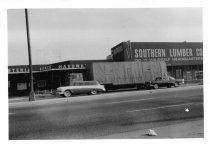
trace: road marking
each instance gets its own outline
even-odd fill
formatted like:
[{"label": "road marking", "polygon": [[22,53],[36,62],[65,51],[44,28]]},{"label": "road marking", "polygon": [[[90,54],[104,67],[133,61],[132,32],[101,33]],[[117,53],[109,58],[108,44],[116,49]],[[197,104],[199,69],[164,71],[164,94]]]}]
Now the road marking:
[{"label": "road marking", "polygon": [[160,109],[168,108],[173,107],[182,106],[186,105],[184,106],[188,105],[193,104],[204,104],[202,103],[196,103],[192,102],[190,103],[178,104],[172,105],[162,106],[153,108],[141,109],[136,109],[128,111],[125,112],[135,112],[146,111]]}]

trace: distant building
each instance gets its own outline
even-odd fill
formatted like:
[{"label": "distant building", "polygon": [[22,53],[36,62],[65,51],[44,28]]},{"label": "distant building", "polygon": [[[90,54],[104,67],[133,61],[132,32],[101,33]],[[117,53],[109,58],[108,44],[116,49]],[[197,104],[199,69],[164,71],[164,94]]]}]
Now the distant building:
[{"label": "distant building", "polygon": [[111,49],[113,60],[114,61],[154,61],[158,60],[165,61],[167,65],[168,74],[176,78],[184,78],[186,81],[203,79],[203,43],[201,42],[132,42],[128,41],[126,42],[122,42],[112,48]]}]

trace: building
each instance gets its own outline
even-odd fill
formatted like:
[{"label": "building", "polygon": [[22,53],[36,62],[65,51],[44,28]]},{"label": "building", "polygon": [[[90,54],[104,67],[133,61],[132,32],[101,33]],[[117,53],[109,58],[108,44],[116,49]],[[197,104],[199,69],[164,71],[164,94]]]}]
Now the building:
[{"label": "building", "polygon": [[[35,93],[36,91],[45,90],[53,90],[60,86],[69,85],[75,80],[91,80],[91,72],[90,70],[92,62],[103,62],[107,60],[75,60],[73,61],[67,61],[46,65],[33,65],[34,87]],[[8,81],[9,85],[8,86],[9,96],[19,96],[28,95],[30,88],[30,81],[29,66],[27,65],[22,65],[20,66],[9,66],[8,69]]]},{"label": "building", "polygon": [[111,49],[111,52],[113,61],[152,61],[161,60],[166,62],[168,74],[178,79],[183,78],[187,81],[198,80],[202,80],[203,78],[203,43],[201,42],[132,42],[128,41],[126,42],[122,42]]},{"label": "building", "polygon": [[[178,79],[180,78],[184,78],[186,82],[191,81],[196,81],[203,80],[203,43],[199,42],[132,42],[128,41],[126,42],[122,42],[111,49],[111,54],[107,56],[107,60],[81,60],[67,61],[51,64],[37,65],[33,65],[34,87],[35,92],[41,90],[53,90],[60,86],[69,85],[75,80],[92,80],[91,68],[92,62],[102,62],[113,61],[117,62],[122,61],[152,61],[161,60],[166,62],[168,74]],[[30,78],[29,70],[29,66],[25,65],[19,66],[8,66],[8,78],[9,84],[8,86],[9,96],[20,96],[29,94]]]}]

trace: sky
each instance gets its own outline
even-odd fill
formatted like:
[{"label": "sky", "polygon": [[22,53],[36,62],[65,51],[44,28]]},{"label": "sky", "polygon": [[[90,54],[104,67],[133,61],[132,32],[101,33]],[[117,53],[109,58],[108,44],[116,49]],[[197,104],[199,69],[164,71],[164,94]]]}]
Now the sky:
[{"label": "sky", "polygon": [[[114,9],[108,8],[102,9],[92,9],[66,8],[54,9],[51,8],[47,9],[28,9],[29,25],[32,56],[32,64],[46,64],[55,63],[60,61],[73,60],[89,60],[106,59],[107,56],[111,54],[110,49],[121,42],[129,40],[132,42],[181,42],[185,41],[190,42],[203,42],[202,25],[202,8],[123,8]],[[8,65],[28,65],[28,55],[26,30],[24,9],[7,9],[8,39]]]}]

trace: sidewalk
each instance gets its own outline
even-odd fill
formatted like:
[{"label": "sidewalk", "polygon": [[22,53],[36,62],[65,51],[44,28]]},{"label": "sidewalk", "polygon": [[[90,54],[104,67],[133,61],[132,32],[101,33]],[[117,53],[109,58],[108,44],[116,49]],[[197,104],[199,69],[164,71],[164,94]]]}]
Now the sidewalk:
[{"label": "sidewalk", "polygon": [[[15,97],[9,98],[9,103],[21,102],[25,102],[29,101],[29,96],[23,96],[19,97]],[[41,96],[35,96],[36,100],[41,100],[54,99],[58,98],[58,96],[52,95],[45,95]]]},{"label": "sidewalk", "polygon": [[157,136],[147,136],[146,134],[148,129],[142,130],[133,131],[115,134],[105,136],[97,137],[97,139],[150,139],[169,138],[204,138],[204,128],[203,119],[199,119],[194,121],[181,123],[179,124],[169,125],[161,127],[157,127],[151,128],[153,131],[154,129],[157,134]]}]

